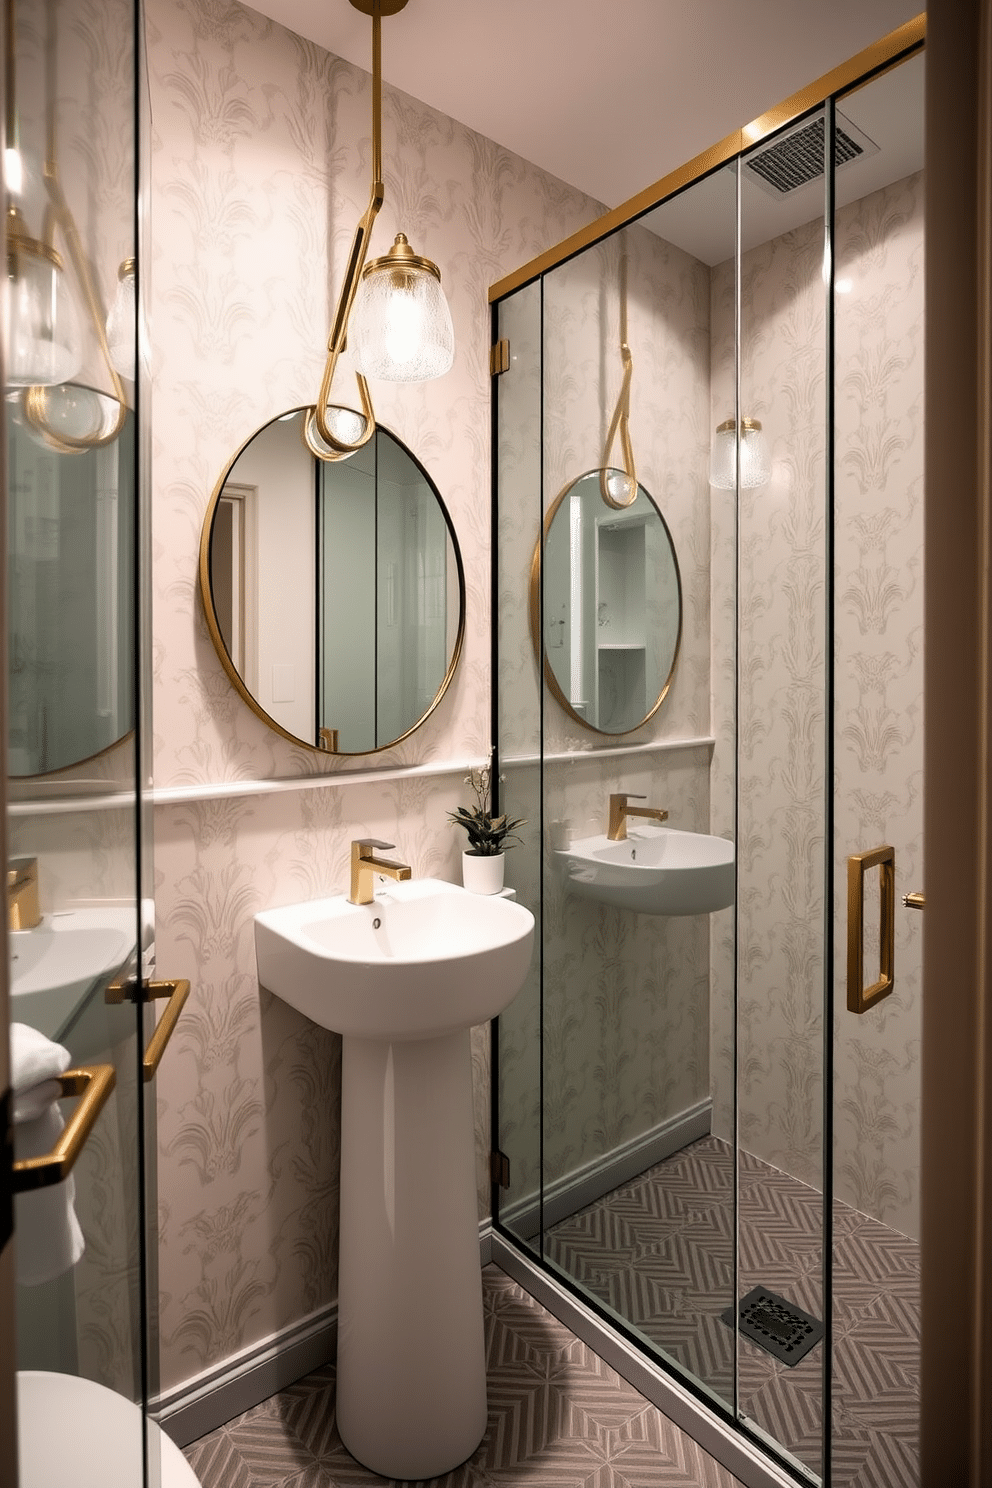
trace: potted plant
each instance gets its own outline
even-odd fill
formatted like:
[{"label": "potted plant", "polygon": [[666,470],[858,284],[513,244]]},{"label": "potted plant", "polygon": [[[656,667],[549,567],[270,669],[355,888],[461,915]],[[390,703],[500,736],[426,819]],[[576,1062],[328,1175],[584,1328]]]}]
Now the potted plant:
[{"label": "potted plant", "polygon": [[504,871],[504,846],[511,840],[520,840],[515,829],[525,824],[524,819],[514,819],[504,814],[494,817],[489,810],[491,778],[491,766],[471,770],[464,783],[471,785],[477,802],[472,808],[461,806],[448,814],[450,821],[467,830],[469,845],[462,855],[464,886],[472,892],[487,894],[499,893],[503,887]]}]

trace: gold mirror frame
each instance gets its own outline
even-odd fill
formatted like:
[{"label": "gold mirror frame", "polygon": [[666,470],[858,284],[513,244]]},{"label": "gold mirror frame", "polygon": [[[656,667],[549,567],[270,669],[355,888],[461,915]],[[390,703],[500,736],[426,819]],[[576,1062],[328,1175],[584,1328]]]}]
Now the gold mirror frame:
[{"label": "gold mirror frame", "polygon": [[596,477],[598,487],[610,471],[595,468],[566,483],[545,513],[540,537],[535,546],[530,568],[529,591],[529,612],[531,636],[537,661],[542,670],[547,687],[566,715],[586,729],[603,737],[620,738],[635,732],[646,725],[657,713],[671,688],[680,654],[683,625],[683,595],[677,551],[670,529],[656,501],[641,483],[637,482],[635,497],[625,507],[633,505],[636,495],[642,493],[656,512],[669,543],[675,575],[678,598],[678,624],[671,665],[664,683],[653,705],[640,721],[629,728],[617,731],[602,729],[579,714],[564,695],[549,660],[544,642],[541,609],[541,577],[542,557],[554,518],[565,499],[581,481]]},{"label": "gold mirror frame", "polygon": [[[419,470],[433,493],[445,522],[452,547],[458,582],[459,617],[456,635],[446,672],[430,705],[412,725],[394,739],[373,749],[357,751],[341,751],[336,748],[338,730],[317,727],[323,744],[317,745],[289,731],[267,712],[249,690],[233,662],[222,634],[213,600],[210,571],[210,554],[214,520],[221,496],[235,466],[248,447],[263,431],[282,419],[303,414],[303,430],[314,413],[314,405],[300,405],[269,420],[245,440],[228,463],[214,487],[202,526],[198,567],[200,595],[208,631],[224,670],[235,689],[254,714],[275,732],[292,743],[321,756],[357,758],[382,752],[401,743],[421,727],[435,710],[449,687],[459,661],[464,642],[466,603],[466,590],[463,561],[451,515],[435,483],[419,460],[399,437],[379,421],[375,427],[395,441]],[[303,435],[303,446],[313,460],[319,462]]]}]

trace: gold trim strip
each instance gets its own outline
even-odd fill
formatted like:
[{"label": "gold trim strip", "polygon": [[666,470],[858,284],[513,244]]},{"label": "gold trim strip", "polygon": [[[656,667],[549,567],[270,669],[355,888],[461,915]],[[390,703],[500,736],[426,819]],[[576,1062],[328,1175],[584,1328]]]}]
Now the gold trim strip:
[{"label": "gold trim strip", "polygon": [[110,1063],[68,1070],[58,1077],[62,1096],[81,1096],[79,1103],[50,1152],[41,1156],[15,1161],[12,1166],[14,1193],[26,1193],[57,1184],[68,1176],[115,1084],[115,1069]]},{"label": "gold trim strip", "polygon": [[[884,846],[848,857],[848,916],[847,1007],[850,1012],[863,1014],[892,992],[894,988],[895,865],[895,852],[891,845]],[[864,987],[863,902],[865,873],[873,867],[880,868],[880,912],[879,979],[869,987]]]},{"label": "gold trim strip", "polygon": [[489,292],[490,305],[662,203],[667,198],[738,155],[832,95],[844,91],[868,73],[876,71],[924,44],[927,16],[923,13],[885,36],[707,150],[492,285]]}]

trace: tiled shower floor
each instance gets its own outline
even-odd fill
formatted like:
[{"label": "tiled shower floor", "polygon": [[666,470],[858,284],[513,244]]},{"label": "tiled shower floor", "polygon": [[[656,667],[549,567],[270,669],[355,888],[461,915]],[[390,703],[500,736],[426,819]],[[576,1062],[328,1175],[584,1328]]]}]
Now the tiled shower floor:
[{"label": "tiled shower floor", "polygon": [[[731,1150],[708,1136],[553,1227],[547,1234],[547,1256],[729,1403],[732,1389],[733,1333],[718,1316],[730,1302],[733,1286],[733,1205]],[[834,1411],[832,1488],[915,1488],[918,1483],[919,1353],[919,1249],[916,1243],[838,1202],[834,1222]],[[812,1189],[745,1153],[740,1175],[740,1295],[759,1284],[822,1318],[822,1199]],[[741,1343],[741,1405],[743,1412],[816,1472],[820,1472],[822,1344],[792,1369],[744,1338]]]},{"label": "tiled shower floor", "polygon": [[[468,1462],[434,1483],[449,1488],[504,1488],[524,1484],[547,1488],[740,1488],[739,1481],[709,1456],[501,1271],[490,1265],[483,1272],[489,1402],[489,1426],[481,1446]],[[359,1465],[348,1455],[337,1434],[334,1412],[334,1368],[323,1368],[185,1449],[185,1454],[204,1488],[363,1488],[385,1481]]]}]

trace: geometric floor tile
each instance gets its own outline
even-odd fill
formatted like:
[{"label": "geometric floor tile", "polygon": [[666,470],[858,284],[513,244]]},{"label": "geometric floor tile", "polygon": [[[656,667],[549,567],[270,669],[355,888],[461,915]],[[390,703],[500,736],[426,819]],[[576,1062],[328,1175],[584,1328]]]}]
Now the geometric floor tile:
[{"label": "geometric floor tile", "polygon": [[[645,1337],[665,1357],[701,1381],[733,1408],[735,1334],[719,1317],[726,1308],[733,1317],[734,1207],[732,1148],[706,1136],[546,1231],[545,1256]],[[838,1202],[834,1207],[832,1488],[917,1488],[919,1396],[919,1244]],[[816,1191],[748,1154],[740,1169],[739,1296],[760,1285],[816,1318],[823,1318],[822,1252],[823,1200]],[[823,1471],[823,1343],[817,1343],[797,1365],[789,1368],[741,1335],[738,1354],[740,1410],[814,1472]]]},{"label": "geometric floor tile", "polygon": [[[471,1460],[433,1483],[442,1488],[596,1488],[741,1488],[737,1481],[496,1266],[483,1270],[489,1412],[486,1435]],[[342,1445],[334,1423],[334,1366],[326,1366],[185,1449],[185,1455],[204,1488],[373,1488],[385,1481],[353,1461]]]}]

